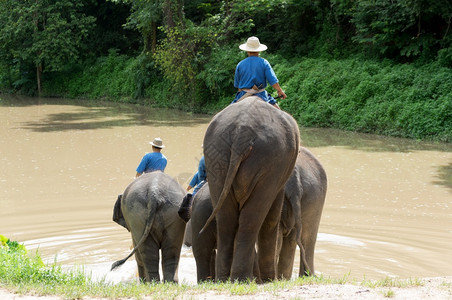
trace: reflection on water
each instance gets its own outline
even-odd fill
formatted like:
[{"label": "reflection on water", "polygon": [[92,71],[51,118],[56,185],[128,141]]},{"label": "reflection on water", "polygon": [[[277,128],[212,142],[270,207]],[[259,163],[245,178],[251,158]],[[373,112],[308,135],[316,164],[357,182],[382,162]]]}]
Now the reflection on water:
[{"label": "reflection on water", "polygon": [[[57,99],[31,99],[23,97],[0,96],[0,233],[25,244],[28,249],[38,249],[45,262],[56,261],[65,267],[82,265],[96,278],[104,278],[111,283],[136,279],[136,267],[133,258],[116,271],[108,272],[112,263],[126,256],[130,250],[130,233],[112,221],[113,206],[117,196],[133,180],[135,169],[144,153],[151,151],[148,142],[159,135],[167,146],[164,150],[169,162],[165,172],[174,177],[185,187],[197,167],[202,151],[203,136],[211,117],[171,110],[146,108],[134,105],[103,103],[90,103]],[[452,145],[352,133],[329,129],[301,128],[302,142],[322,161],[328,176],[328,193],[321,221],[315,260],[317,273],[341,279],[347,273],[354,278],[379,279],[386,276],[415,277],[452,275],[452,256],[448,255],[452,245]],[[193,282],[196,277],[195,264],[190,248],[183,247],[179,275],[180,281]],[[298,266],[294,266],[294,274],[298,274]]]},{"label": "reflection on water", "polygon": [[452,163],[447,164],[449,165],[440,166],[438,169],[438,174],[436,177],[439,179],[433,183],[438,184],[444,185],[452,189]]}]

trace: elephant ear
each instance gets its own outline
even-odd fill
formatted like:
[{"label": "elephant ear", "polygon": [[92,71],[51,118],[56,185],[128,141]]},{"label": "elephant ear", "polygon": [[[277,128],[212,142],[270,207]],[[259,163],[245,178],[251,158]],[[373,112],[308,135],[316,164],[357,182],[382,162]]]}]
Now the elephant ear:
[{"label": "elephant ear", "polygon": [[122,195],[118,195],[117,201],[116,202],[114,206],[113,217],[113,221],[117,223],[125,228],[129,231],[130,231],[129,228],[128,228],[122,213],[121,207],[121,203]]},{"label": "elephant ear", "polygon": [[193,195],[189,193],[190,194],[185,195],[183,199],[182,203],[178,211],[178,214],[181,219],[186,223],[190,220],[192,211],[192,209]]}]

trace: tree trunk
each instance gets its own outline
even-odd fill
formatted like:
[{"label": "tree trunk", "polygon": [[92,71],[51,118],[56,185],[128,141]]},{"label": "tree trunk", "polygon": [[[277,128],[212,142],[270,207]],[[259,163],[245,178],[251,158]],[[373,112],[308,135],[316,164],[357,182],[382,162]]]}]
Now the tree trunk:
[{"label": "tree trunk", "polygon": [[37,82],[38,96],[42,95],[41,94],[41,87],[42,71],[42,64],[38,64],[37,67]]},{"label": "tree trunk", "polygon": [[174,18],[173,14],[172,5],[172,1],[170,0],[165,0],[163,6],[163,16],[165,25],[170,28],[174,28],[175,26]]},{"label": "tree trunk", "polygon": [[177,25],[181,25],[183,28],[183,24],[184,16],[183,7],[184,1],[182,0],[165,0],[163,4],[163,12],[164,24],[169,28],[173,28]]},{"label": "tree trunk", "polygon": [[152,37],[151,48],[151,52],[154,54],[156,52],[157,38],[157,26],[156,22],[152,22],[151,27],[152,25]]}]

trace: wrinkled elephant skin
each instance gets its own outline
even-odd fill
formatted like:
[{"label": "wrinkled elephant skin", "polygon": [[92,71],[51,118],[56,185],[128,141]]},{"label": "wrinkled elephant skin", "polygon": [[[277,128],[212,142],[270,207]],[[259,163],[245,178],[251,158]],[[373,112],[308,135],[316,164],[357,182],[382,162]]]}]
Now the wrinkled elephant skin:
[{"label": "wrinkled elephant skin", "polygon": [[207,223],[216,217],[217,230],[216,280],[225,281],[229,279],[243,281],[254,279],[253,270],[256,241],[258,245],[258,261],[262,282],[276,279],[276,263],[275,259],[278,227],[283,201],[285,184],[293,170],[300,143],[299,130],[296,122],[290,115],[255,97],[248,97],[241,101],[230,105],[216,115],[208,126],[204,139],[204,152],[207,175],[214,210]]},{"label": "wrinkled elephant skin", "polygon": [[131,233],[134,249],[128,257],[113,264],[113,269],[125,262],[131,255],[135,254],[140,279],[145,282],[160,281],[159,268],[159,250],[162,254],[163,281],[178,282],[177,273],[181,249],[183,241],[185,226],[184,221],[179,218],[178,210],[186,193],[179,183],[169,176],[159,171],[143,174],[132,182],[118,199],[114,207],[113,220],[128,229]]}]

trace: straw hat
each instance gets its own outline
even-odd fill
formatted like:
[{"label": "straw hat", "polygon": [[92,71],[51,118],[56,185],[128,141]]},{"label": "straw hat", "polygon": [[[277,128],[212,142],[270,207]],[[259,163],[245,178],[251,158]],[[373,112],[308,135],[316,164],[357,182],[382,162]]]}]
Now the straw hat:
[{"label": "straw hat", "polygon": [[245,44],[241,44],[239,47],[241,50],[249,52],[258,52],[265,51],[267,48],[267,46],[263,44],[261,44],[258,38],[253,36],[253,37],[248,38],[247,42]]},{"label": "straw hat", "polygon": [[157,148],[164,148],[165,146],[164,147],[162,139],[158,137],[159,138],[155,138],[152,142],[149,143],[153,146]]}]

